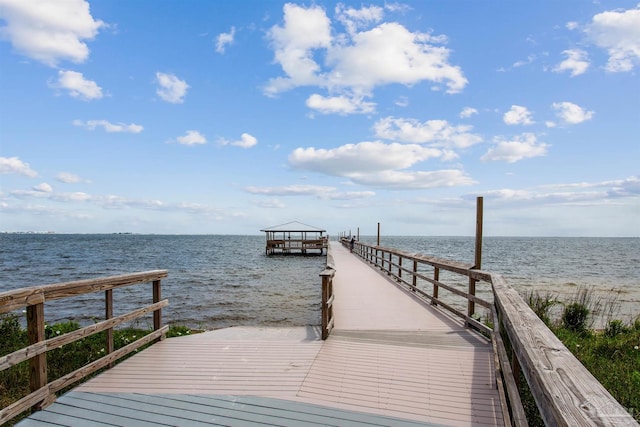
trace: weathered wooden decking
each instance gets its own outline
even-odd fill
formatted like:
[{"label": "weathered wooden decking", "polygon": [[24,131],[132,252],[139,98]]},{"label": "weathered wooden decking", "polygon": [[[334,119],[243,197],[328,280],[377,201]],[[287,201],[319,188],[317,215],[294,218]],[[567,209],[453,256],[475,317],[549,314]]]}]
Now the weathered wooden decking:
[{"label": "weathered wooden decking", "polygon": [[321,341],[319,327],[285,328],[236,327],[166,340],[154,345],[69,392],[48,408],[21,422],[19,426],[64,425],[367,425],[503,426],[499,398],[495,384],[493,355],[490,343],[464,327],[461,322],[417,300],[338,244],[331,244],[337,274],[334,278],[334,306],[335,328],[327,341]]}]

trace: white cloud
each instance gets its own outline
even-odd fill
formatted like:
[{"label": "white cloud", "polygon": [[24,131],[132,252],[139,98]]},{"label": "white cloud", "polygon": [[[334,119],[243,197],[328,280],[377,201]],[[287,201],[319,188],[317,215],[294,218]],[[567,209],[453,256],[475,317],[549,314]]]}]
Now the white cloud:
[{"label": "white cloud", "polygon": [[119,132],[136,133],[140,133],[144,129],[143,126],[132,123],[130,124],[119,123],[115,124],[109,122],[105,120],[89,120],[85,122],[78,120],[74,120],[73,125],[85,128],[89,130],[93,130],[97,127],[101,127],[107,132],[112,133]]},{"label": "white cloud", "polygon": [[607,50],[609,57],[606,69],[611,72],[623,72],[630,71],[640,64],[640,5],[635,8],[624,11],[609,11],[598,14],[593,17],[592,21],[586,28],[586,32],[593,42],[599,47]]},{"label": "white cloud", "polygon": [[324,198],[336,191],[335,187],[307,185],[288,185],[290,186],[270,187],[266,187],[250,186],[245,188],[246,191],[252,194],[275,196],[314,196]]},{"label": "white cloud", "polygon": [[493,203],[515,204],[520,206],[524,204],[568,205],[590,205],[608,203],[612,200],[629,197],[637,197],[640,193],[640,178],[635,175],[626,179],[596,182],[567,183],[541,186],[533,189],[523,189],[519,190],[509,189],[501,189],[484,192],[486,198],[490,198]]},{"label": "white cloud", "polygon": [[414,119],[387,117],[377,121],[374,126],[376,136],[384,139],[423,144],[427,144],[438,147],[459,148],[466,148],[482,141],[481,137],[470,132],[473,127],[466,125],[455,126],[450,124],[445,120],[429,120],[423,123]]},{"label": "white cloud", "polygon": [[222,33],[217,36],[216,43],[216,52],[220,53],[224,53],[227,45],[233,43],[235,34],[235,27],[232,27],[229,33]]},{"label": "white cloud", "polygon": [[17,174],[22,175],[33,178],[38,176],[38,173],[36,171],[32,170],[29,164],[22,161],[17,157],[0,157],[0,174]]},{"label": "white cloud", "polygon": [[562,52],[568,57],[556,66],[553,70],[555,72],[571,71],[571,77],[573,77],[582,74],[588,69],[589,65],[587,52],[581,49],[569,49]]},{"label": "white cloud", "polygon": [[0,28],[0,36],[9,40],[17,51],[26,56],[53,67],[63,60],[69,60],[76,63],[84,62],[89,57],[89,49],[84,41],[93,39],[101,28],[106,26],[105,22],[92,18],[89,2],[82,0],[40,0],[36,1],[12,0],[1,0],[0,5],[0,18],[5,21],[5,25]]},{"label": "white cloud", "polygon": [[557,116],[567,124],[578,124],[591,119],[595,113],[592,111],[588,111],[577,105],[573,103],[569,102],[559,102],[552,104],[552,108],[556,111]]},{"label": "white cloud", "polygon": [[375,196],[375,192],[371,191],[353,191],[349,192],[337,192],[330,195],[328,199],[335,200],[358,200],[368,198]]},{"label": "white cloud", "polygon": [[425,81],[446,86],[447,93],[458,93],[466,86],[467,81],[459,67],[448,64],[450,50],[438,45],[442,40],[427,33],[413,33],[398,23],[384,23],[368,31],[359,32],[352,37],[351,44],[337,44],[327,53],[327,63],[333,67],[328,77],[329,87],[351,87],[355,92],[368,93],[376,86],[397,83],[409,86]]},{"label": "white cloud", "polygon": [[102,88],[93,81],[85,79],[82,73],[74,71],[69,71],[59,70],[58,75],[58,81],[50,84],[54,88],[67,90],[72,97],[87,100],[100,99],[103,97]]},{"label": "white cloud", "polygon": [[191,146],[192,145],[206,144],[207,141],[204,135],[197,131],[193,130],[188,130],[184,136],[177,137],[176,140],[179,144]]},{"label": "white cloud", "polygon": [[71,173],[65,172],[61,172],[56,175],[56,179],[61,182],[70,184],[75,183],[79,183],[84,181],[82,178],[77,175]]},{"label": "white cloud", "polygon": [[343,96],[325,97],[318,94],[313,94],[306,100],[306,106],[323,114],[328,114],[335,113],[343,115],[352,114],[366,114],[374,112],[376,104],[371,102],[364,101],[362,97],[359,98]]},{"label": "white cloud", "polygon": [[269,31],[268,35],[275,53],[275,59],[281,66],[287,77],[272,79],[266,89],[266,94],[273,94],[290,89],[296,86],[320,84],[323,80],[316,75],[320,68],[313,58],[311,49],[328,48],[331,43],[331,35],[330,22],[322,8],[318,6],[313,6],[307,9],[287,2],[284,7],[284,26],[273,26]]},{"label": "white cloud", "polygon": [[459,116],[462,118],[468,118],[474,115],[476,115],[478,114],[478,110],[474,108],[470,107],[465,107],[461,112]]},{"label": "white cloud", "polygon": [[159,86],[155,92],[165,101],[176,104],[183,103],[189,86],[185,81],[181,80],[174,75],[160,72],[156,72],[156,82]]},{"label": "white cloud", "polygon": [[525,133],[520,136],[516,136],[511,140],[504,140],[496,138],[497,143],[494,147],[490,148],[486,154],[481,157],[481,161],[505,161],[509,163],[514,163],[523,159],[537,157],[546,155],[548,144],[538,142],[536,136],[531,133]]},{"label": "white cloud", "polygon": [[308,170],[338,176],[350,177],[359,174],[377,172],[396,169],[405,169],[421,161],[442,156],[442,150],[430,148],[415,144],[401,144],[397,143],[387,144],[380,142],[362,142],[357,144],[347,144],[334,149],[296,148],[289,156],[289,162],[293,168]]},{"label": "white cloud", "polygon": [[397,190],[404,190],[427,189],[471,185],[477,183],[460,170],[450,169],[452,170],[426,171],[385,171],[374,174],[358,174],[350,178],[358,184]]},{"label": "white cloud", "polygon": [[258,141],[255,137],[247,133],[243,133],[240,140],[233,141],[229,141],[223,138],[218,139],[221,145],[230,145],[239,147],[244,148],[250,148],[257,145]]},{"label": "white cloud", "polygon": [[253,200],[249,202],[252,204],[263,208],[274,209],[282,209],[286,207],[286,205],[277,199],[275,198],[270,198],[268,199]]},{"label": "white cloud", "polygon": [[42,183],[33,187],[33,190],[38,192],[47,193],[51,193],[54,191],[53,190],[52,186],[47,183]]},{"label": "white cloud", "polygon": [[359,29],[368,27],[372,24],[380,22],[382,20],[384,12],[383,8],[376,6],[363,7],[360,9],[356,9],[348,7],[341,3],[339,3],[335,9],[338,21],[340,21],[345,27],[348,33],[353,34]]},{"label": "white cloud", "polygon": [[531,112],[525,107],[516,105],[512,105],[510,110],[503,115],[503,120],[505,124],[512,125],[530,125],[534,123],[531,117]]},{"label": "white cloud", "polygon": [[568,21],[565,27],[569,30],[574,30],[580,27],[578,23],[574,21],[570,21],[569,23]]},{"label": "white cloud", "polygon": [[[287,3],[284,7],[284,25],[271,27],[268,35],[275,53],[275,60],[282,68],[285,75],[268,81],[265,94],[272,95],[300,86],[316,86],[329,89],[332,94],[346,92],[360,97],[369,96],[376,86],[397,83],[411,86],[423,81],[429,81],[439,87],[444,86],[449,93],[460,92],[468,83],[460,68],[449,64],[449,50],[441,45],[447,39],[426,33],[412,32],[398,23],[383,23],[371,29],[360,29],[379,22],[382,17],[382,9],[375,7],[363,8],[359,10],[338,6],[338,18],[348,29],[347,33],[332,33],[331,22],[322,8],[315,6],[307,8]],[[322,66],[315,58],[325,55]]]}]

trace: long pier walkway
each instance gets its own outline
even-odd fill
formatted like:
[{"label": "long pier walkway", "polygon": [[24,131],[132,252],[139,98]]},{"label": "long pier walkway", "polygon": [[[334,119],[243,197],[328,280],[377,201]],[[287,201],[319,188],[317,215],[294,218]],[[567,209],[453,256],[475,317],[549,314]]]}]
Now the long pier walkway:
[{"label": "long pier walkway", "polygon": [[18,426],[71,425],[85,426],[110,425],[135,426],[182,425],[186,426],[225,425],[278,425],[475,426],[503,426],[502,414],[494,373],[494,357],[490,343],[464,327],[462,322],[418,300],[336,242],[331,242],[336,271],[334,278],[334,307],[335,327],[328,339],[322,342],[318,327],[286,328],[234,327],[166,340],[156,344],[81,385],[58,399],[56,403],[20,422]]}]

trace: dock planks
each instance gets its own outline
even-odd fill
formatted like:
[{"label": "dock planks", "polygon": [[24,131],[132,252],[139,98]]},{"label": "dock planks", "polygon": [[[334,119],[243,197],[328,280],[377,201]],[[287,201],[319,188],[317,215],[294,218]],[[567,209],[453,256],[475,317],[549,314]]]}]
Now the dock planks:
[{"label": "dock planks", "polygon": [[458,320],[417,300],[338,244],[331,246],[337,273],[334,280],[336,326],[327,341],[321,341],[319,327],[284,328],[235,327],[165,340],[156,344],[74,389],[48,408],[21,422],[19,426],[61,425],[149,425],[337,425],[503,426],[501,408],[495,381],[491,344],[469,330]]}]

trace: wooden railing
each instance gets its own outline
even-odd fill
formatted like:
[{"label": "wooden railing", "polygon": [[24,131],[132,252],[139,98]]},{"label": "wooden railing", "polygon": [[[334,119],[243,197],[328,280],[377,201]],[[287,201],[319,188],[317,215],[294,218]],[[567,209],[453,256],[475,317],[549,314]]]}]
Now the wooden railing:
[{"label": "wooden railing", "polygon": [[[27,331],[30,345],[0,358],[0,372],[28,359],[30,366],[30,394],[0,410],[0,425],[28,409],[42,409],[55,401],[55,393],[100,369],[110,366],[114,362],[146,344],[164,338],[169,326],[161,327],[161,309],[168,305],[168,300],[161,300],[161,279],[169,275],[165,269],[144,272],[19,289],[0,293],[0,314],[26,308],[27,322]],[[105,320],[56,337],[45,339],[45,327],[44,304],[50,301],[101,291],[105,291]],[[88,364],[83,367],[50,382],[47,377],[47,364],[46,353],[63,345],[71,343],[102,331],[106,331],[105,356]],[[125,314],[113,317],[113,289],[141,283],[152,283],[152,293],[153,303]],[[153,311],[153,332],[115,351],[113,341],[113,327],[140,317]]]},{"label": "wooden railing", "polygon": [[322,329],[322,339],[326,340],[334,326],[333,307],[334,296],[333,291],[333,278],[335,274],[335,266],[330,249],[330,245],[327,248],[327,260],[325,269],[319,274],[322,279],[322,306],[321,311],[322,323],[321,327]]},{"label": "wooden railing", "polygon": [[[517,292],[507,284],[501,275],[475,269],[470,265],[378,246],[355,242],[354,253],[385,273],[393,280],[413,291],[417,297],[443,308],[464,319],[465,323],[490,338],[494,349],[496,377],[496,384],[502,401],[505,426],[528,426],[519,391],[519,380],[521,372],[527,382],[545,426],[638,426],[634,419],[575,357],[533,311]],[[468,278],[468,289],[443,283],[441,276],[442,271]],[[491,302],[476,296],[476,284],[485,285],[487,294],[493,298]],[[466,312],[450,302],[451,297],[462,298],[467,308]],[[475,313],[477,306],[483,307],[488,313],[484,324]],[[341,238],[342,244],[349,248],[349,239]],[[447,297],[442,296],[440,290],[448,291]]]}]

